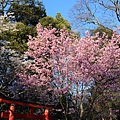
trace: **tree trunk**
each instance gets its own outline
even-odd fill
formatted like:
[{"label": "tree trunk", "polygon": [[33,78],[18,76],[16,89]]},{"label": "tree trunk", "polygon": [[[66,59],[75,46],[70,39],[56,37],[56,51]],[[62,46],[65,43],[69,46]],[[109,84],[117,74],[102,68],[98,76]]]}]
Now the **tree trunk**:
[{"label": "tree trunk", "polygon": [[112,108],[110,106],[109,110],[110,114],[110,120],[112,120]]},{"label": "tree trunk", "polygon": [[83,114],[83,105],[81,101],[80,106],[80,118],[82,118]]}]

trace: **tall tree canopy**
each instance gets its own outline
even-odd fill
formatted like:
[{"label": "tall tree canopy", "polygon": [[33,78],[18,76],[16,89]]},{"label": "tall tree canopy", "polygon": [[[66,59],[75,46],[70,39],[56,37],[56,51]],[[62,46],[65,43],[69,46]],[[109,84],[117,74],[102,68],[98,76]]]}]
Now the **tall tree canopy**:
[{"label": "tall tree canopy", "polygon": [[11,4],[14,2],[20,3],[18,2],[22,1],[22,2],[27,0],[1,0],[0,3],[0,14],[2,15],[6,14],[7,11],[8,13],[10,6],[11,8]]},{"label": "tall tree canopy", "polygon": [[18,2],[20,3],[15,2],[11,4],[11,6],[9,10],[9,12],[13,12],[15,17],[15,21],[24,23],[26,25],[32,25],[34,26],[38,23],[39,19],[40,19],[46,16],[46,12],[43,4],[37,0],[26,0],[23,2]]},{"label": "tall tree canopy", "polygon": [[6,9],[7,5],[9,5],[11,1],[12,0],[1,0],[0,3],[0,15],[5,15],[3,14],[7,11],[7,7]]}]

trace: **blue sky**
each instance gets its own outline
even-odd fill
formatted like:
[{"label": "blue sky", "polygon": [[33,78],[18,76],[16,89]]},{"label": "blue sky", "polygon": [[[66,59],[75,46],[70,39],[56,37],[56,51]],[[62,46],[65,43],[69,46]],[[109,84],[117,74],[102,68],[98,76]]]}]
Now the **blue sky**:
[{"label": "blue sky", "polygon": [[75,5],[76,1],[77,0],[40,0],[43,2],[43,6],[44,5],[46,10],[47,16],[50,16],[55,17],[56,15],[56,13],[60,12],[63,18],[69,21],[70,24],[70,19],[68,13],[71,8]]}]

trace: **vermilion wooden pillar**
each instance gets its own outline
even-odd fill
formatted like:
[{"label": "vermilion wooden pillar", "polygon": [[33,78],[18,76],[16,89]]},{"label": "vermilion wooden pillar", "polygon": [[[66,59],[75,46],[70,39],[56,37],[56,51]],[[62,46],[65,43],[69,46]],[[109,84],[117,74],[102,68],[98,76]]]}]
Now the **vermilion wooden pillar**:
[{"label": "vermilion wooden pillar", "polygon": [[45,118],[45,120],[49,120],[49,110],[47,109],[46,108],[44,112]]},{"label": "vermilion wooden pillar", "polygon": [[[33,115],[33,109],[34,108],[30,107],[30,115]],[[29,119],[32,120],[34,119]]]},{"label": "vermilion wooden pillar", "polygon": [[9,120],[14,120],[14,117],[15,105],[13,104],[10,105],[9,114]]}]

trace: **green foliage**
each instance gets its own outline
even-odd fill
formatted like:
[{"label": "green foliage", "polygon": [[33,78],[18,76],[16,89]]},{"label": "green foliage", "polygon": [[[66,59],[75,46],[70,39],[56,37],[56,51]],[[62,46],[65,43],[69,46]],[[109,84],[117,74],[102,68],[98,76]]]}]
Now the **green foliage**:
[{"label": "green foliage", "polygon": [[40,19],[46,16],[46,12],[44,7],[42,3],[43,2],[35,2],[35,0],[31,0],[33,1],[25,1],[22,3],[23,2],[18,3],[16,2],[12,3],[11,8],[10,7],[9,12],[13,12],[15,16],[15,20],[18,22],[21,22],[25,24],[26,25],[32,25],[34,26],[38,23],[39,19]]},{"label": "green foliage", "polygon": [[60,13],[57,13],[56,15],[56,19],[58,22],[58,24],[56,26],[61,29],[64,27],[66,27],[66,29],[70,30],[71,28],[71,27],[67,20],[66,20],[62,17]]},{"label": "green foliage", "polygon": [[42,26],[45,27],[49,26],[50,23],[52,25],[52,27],[56,27],[57,21],[56,19],[50,16],[46,16],[48,17],[45,17],[39,20]]},{"label": "green foliage", "polygon": [[27,49],[27,44],[26,44],[28,40],[28,35],[36,36],[34,35],[36,35],[36,31],[35,27],[31,26],[27,26],[22,23],[18,23],[16,26],[16,30],[8,30],[4,31],[1,33],[0,34],[0,40],[5,40],[10,42],[9,44],[11,49],[14,49],[20,51],[20,53],[24,53]]},{"label": "green foliage", "polygon": [[23,29],[25,26],[23,23],[19,22],[18,22],[16,26],[16,29]]},{"label": "green foliage", "polygon": [[109,37],[110,39],[113,34],[113,31],[112,30],[108,28],[103,26],[100,26],[98,27],[90,32],[92,33],[90,34],[94,35],[99,32],[99,36],[102,37],[104,32],[105,33],[108,35],[108,39]]},{"label": "green foliage", "polygon": [[45,17],[39,20],[39,21],[43,27],[46,27],[50,25],[51,23],[52,27],[59,29],[61,29],[65,27],[66,29],[70,31],[71,29],[71,27],[67,20],[66,20],[62,17],[60,13],[57,13],[56,18],[54,18],[50,16]]}]

